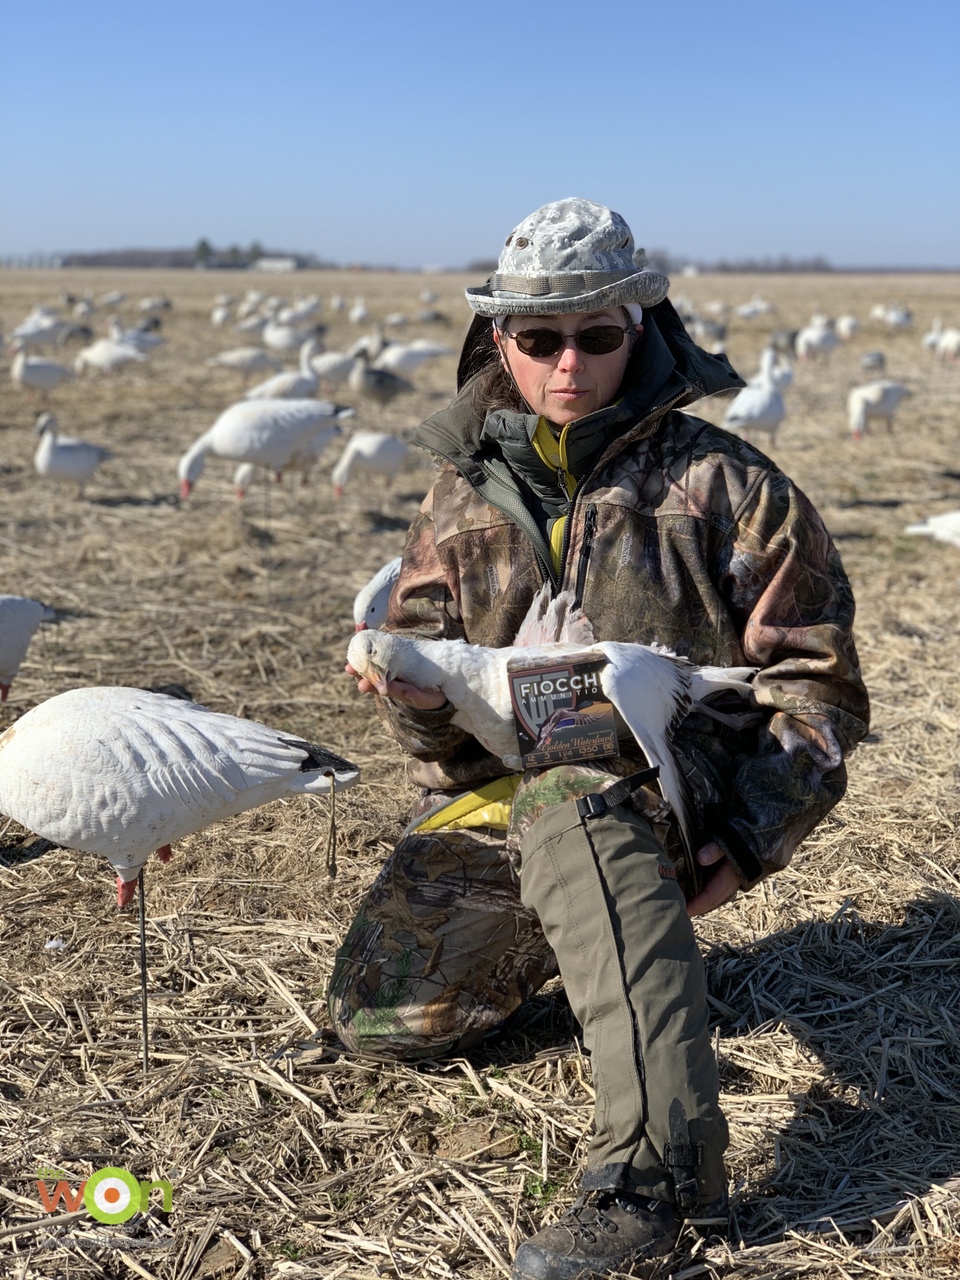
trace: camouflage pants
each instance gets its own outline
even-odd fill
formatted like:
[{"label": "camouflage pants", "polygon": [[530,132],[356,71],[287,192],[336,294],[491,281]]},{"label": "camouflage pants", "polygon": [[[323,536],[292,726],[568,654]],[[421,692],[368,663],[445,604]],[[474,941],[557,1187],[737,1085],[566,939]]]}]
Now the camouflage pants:
[{"label": "camouflage pants", "polygon": [[719,1080],[709,1041],[702,964],[674,869],[646,818],[622,804],[588,820],[579,813],[576,796],[599,791],[614,779],[587,767],[565,766],[525,778],[514,800],[509,833],[485,828],[410,832],[401,839],[365,899],[337,957],[330,992],[331,1019],[343,1041],[353,1051],[393,1058],[429,1057],[469,1046],[502,1021],[559,970],[593,1058],[597,1130],[588,1155],[585,1188],[627,1187],[658,1198],[707,1203],[723,1194],[726,1126],[719,1108]]}]

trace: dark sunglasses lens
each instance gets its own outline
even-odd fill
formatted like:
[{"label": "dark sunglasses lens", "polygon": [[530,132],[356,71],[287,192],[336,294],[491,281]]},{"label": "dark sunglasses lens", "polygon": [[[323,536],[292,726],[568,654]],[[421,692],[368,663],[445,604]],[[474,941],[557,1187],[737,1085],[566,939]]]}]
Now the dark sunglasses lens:
[{"label": "dark sunglasses lens", "polygon": [[624,330],[617,326],[593,326],[580,331],[577,337],[577,342],[582,352],[588,355],[600,355],[610,353],[618,349],[622,346],[624,338]]},{"label": "dark sunglasses lens", "polygon": [[553,330],[544,328],[519,331],[514,336],[518,348],[523,354],[538,358],[548,357],[554,355],[561,350],[564,341],[562,335]]}]

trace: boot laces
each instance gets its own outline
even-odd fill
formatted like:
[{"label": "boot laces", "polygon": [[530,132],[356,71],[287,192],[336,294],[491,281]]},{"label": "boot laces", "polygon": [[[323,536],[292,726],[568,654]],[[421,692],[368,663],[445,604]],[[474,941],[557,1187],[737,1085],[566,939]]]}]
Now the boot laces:
[{"label": "boot laces", "polygon": [[[579,1197],[561,1219],[560,1224],[589,1243],[595,1243],[597,1239],[596,1229],[609,1234],[616,1234],[619,1230],[617,1222],[607,1215],[607,1211],[615,1206],[628,1214],[637,1215],[641,1210],[641,1205],[633,1195],[611,1191],[590,1192]],[[647,1207],[652,1210],[657,1202],[652,1200]]]}]

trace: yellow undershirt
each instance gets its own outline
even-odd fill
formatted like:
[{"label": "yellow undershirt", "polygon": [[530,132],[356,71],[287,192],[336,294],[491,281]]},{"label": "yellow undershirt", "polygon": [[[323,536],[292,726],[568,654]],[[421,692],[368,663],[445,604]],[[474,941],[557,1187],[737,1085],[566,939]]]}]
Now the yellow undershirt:
[{"label": "yellow undershirt", "polygon": [[[533,446],[541,460],[556,473],[562,472],[567,491],[568,497],[572,499],[577,484],[575,476],[570,472],[567,459],[567,434],[572,423],[565,425],[561,430],[559,437],[555,436],[546,419],[541,415],[532,439]],[[552,521],[547,528],[551,554],[554,570],[559,574],[564,532],[567,516],[563,515]]]}]

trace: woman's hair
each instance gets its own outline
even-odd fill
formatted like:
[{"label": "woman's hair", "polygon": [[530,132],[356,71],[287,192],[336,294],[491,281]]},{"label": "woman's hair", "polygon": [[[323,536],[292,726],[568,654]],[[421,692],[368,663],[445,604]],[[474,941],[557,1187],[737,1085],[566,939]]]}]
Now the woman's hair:
[{"label": "woman's hair", "polygon": [[471,391],[472,404],[478,415],[483,418],[487,412],[497,409],[505,409],[528,414],[530,410],[511,377],[498,358],[489,364],[475,377]]}]

